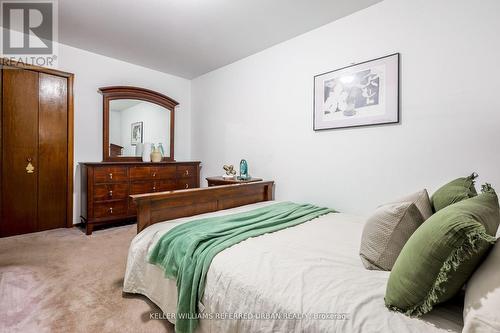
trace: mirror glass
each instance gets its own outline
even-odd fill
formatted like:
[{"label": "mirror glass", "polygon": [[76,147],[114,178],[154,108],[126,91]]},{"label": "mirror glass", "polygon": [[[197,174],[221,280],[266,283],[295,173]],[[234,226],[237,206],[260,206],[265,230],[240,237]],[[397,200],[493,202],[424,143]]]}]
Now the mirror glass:
[{"label": "mirror glass", "polygon": [[170,128],[171,111],[157,104],[135,99],[117,99],[109,101],[109,157],[140,157],[146,145],[150,147],[153,143],[156,148],[163,149],[163,156],[170,156]]}]

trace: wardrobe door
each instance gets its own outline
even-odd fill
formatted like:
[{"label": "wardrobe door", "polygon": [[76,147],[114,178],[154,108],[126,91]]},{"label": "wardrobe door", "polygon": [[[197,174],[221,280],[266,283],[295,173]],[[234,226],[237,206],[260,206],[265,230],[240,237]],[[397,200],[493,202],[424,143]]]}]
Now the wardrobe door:
[{"label": "wardrobe door", "polygon": [[[2,71],[2,175],[2,219],[0,223],[0,230],[1,236],[7,236],[37,231],[37,203],[38,199],[37,190],[38,166],[37,154],[38,148],[38,130],[39,76],[37,72],[14,68],[4,67]],[[35,169],[31,172],[26,169],[29,162]]]},{"label": "wardrobe door", "polygon": [[66,227],[67,190],[68,128],[68,103],[67,78],[41,73],[39,73],[39,101],[38,146],[38,230],[43,230]]}]

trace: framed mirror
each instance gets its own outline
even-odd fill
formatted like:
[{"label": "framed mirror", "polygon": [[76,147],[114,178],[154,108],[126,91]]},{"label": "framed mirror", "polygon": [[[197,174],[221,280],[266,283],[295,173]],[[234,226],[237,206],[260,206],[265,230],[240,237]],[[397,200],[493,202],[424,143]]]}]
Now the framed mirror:
[{"label": "framed mirror", "polygon": [[103,161],[142,161],[142,153],[153,145],[163,154],[162,161],[174,161],[174,113],[177,102],[169,97],[151,90],[141,88],[125,86],[102,87],[98,90],[103,96]]}]

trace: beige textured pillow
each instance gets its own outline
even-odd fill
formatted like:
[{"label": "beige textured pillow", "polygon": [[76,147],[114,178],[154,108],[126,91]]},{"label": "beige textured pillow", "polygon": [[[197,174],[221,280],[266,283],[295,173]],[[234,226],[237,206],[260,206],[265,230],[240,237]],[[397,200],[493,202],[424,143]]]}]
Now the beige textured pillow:
[{"label": "beige textured pillow", "polygon": [[361,241],[360,256],[363,263],[367,269],[382,270],[391,270],[404,245],[413,233],[424,221],[422,214],[415,204],[411,202],[400,202],[387,204],[379,207],[367,221],[364,227]]},{"label": "beige textured pillow", "polygon": [[474,273],[468,282],[466,286],[463,315],[464,321],[463,333],[491,333],[500,332],[500,241],[498,240],[485,260]]},{"label": "beige textured pillow", "polygon": [[419,210],[423,217],[425,222],[433,213],[433,212],[427,189],[422,190],[414,193],[394,201],[390,203],[413,202]]}]

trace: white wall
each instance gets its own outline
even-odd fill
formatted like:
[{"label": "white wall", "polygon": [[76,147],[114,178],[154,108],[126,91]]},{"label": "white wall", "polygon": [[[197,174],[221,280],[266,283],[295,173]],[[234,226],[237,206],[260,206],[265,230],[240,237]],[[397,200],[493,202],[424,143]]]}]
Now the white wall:
[{"label": "white wall", "polygon": [[161,142],[167,156],[169,153],[170,111],[156,104],[145,102],[140,103],[121,111],[122,116],[120,129],[121,135],[120,143],[124,148],[124,154],[128,156],[135,156],[136,146],[131,146],[131,124],[137,122],[143,122],[143,143],[151,145],[153,143],[157,147]]},{"label": "white wall", "polygon": [[137,86],[154,90],[164,94],[174,99],[180,103],[175,112],[175,154],[176,160],[189,160],[191,156],[191,128],[190,124],[191,118],[191,82],[185,79],[89,52],[64,45],[59,45],[58,68],[75,74],[74,91],[74,148],[75,172],[74,201],[74,223],[78,222],[80,213],[80,174],[77,162],[102,161],[102,97],[98,92],[98,88],[106,86],[119,85]]},{"label": "white wall", "polygon": [[[442,0],[438,1],[386,0],[376,5],[195,79],[192,84],[193,120],[192,130],[193,158],[203,161],[202,176],[222,174],[222,164],[238,164],[241,157],[249,160],[250,174],[276,180],[276,198],[327,205],[345,212],[365,213],[384,202],[424,187],[431,191],[453,178],[476,171],[481,175],[479,182],[489,181],[500,190],[500,131],[499,64],[500,0],[471,1]],[[312,126],[313,75],[389,54],[401,52],[401,124],[314,132]]]},{"label": "white wall", "polygon": [[117,111],[109,109],[109,122],[110,126],[109,131],[109,142],[115,144],[119,145],[123,147],[122,142],[121,131],[122,133],[122,122],[121,117],[122,119],[121,111]]}]

